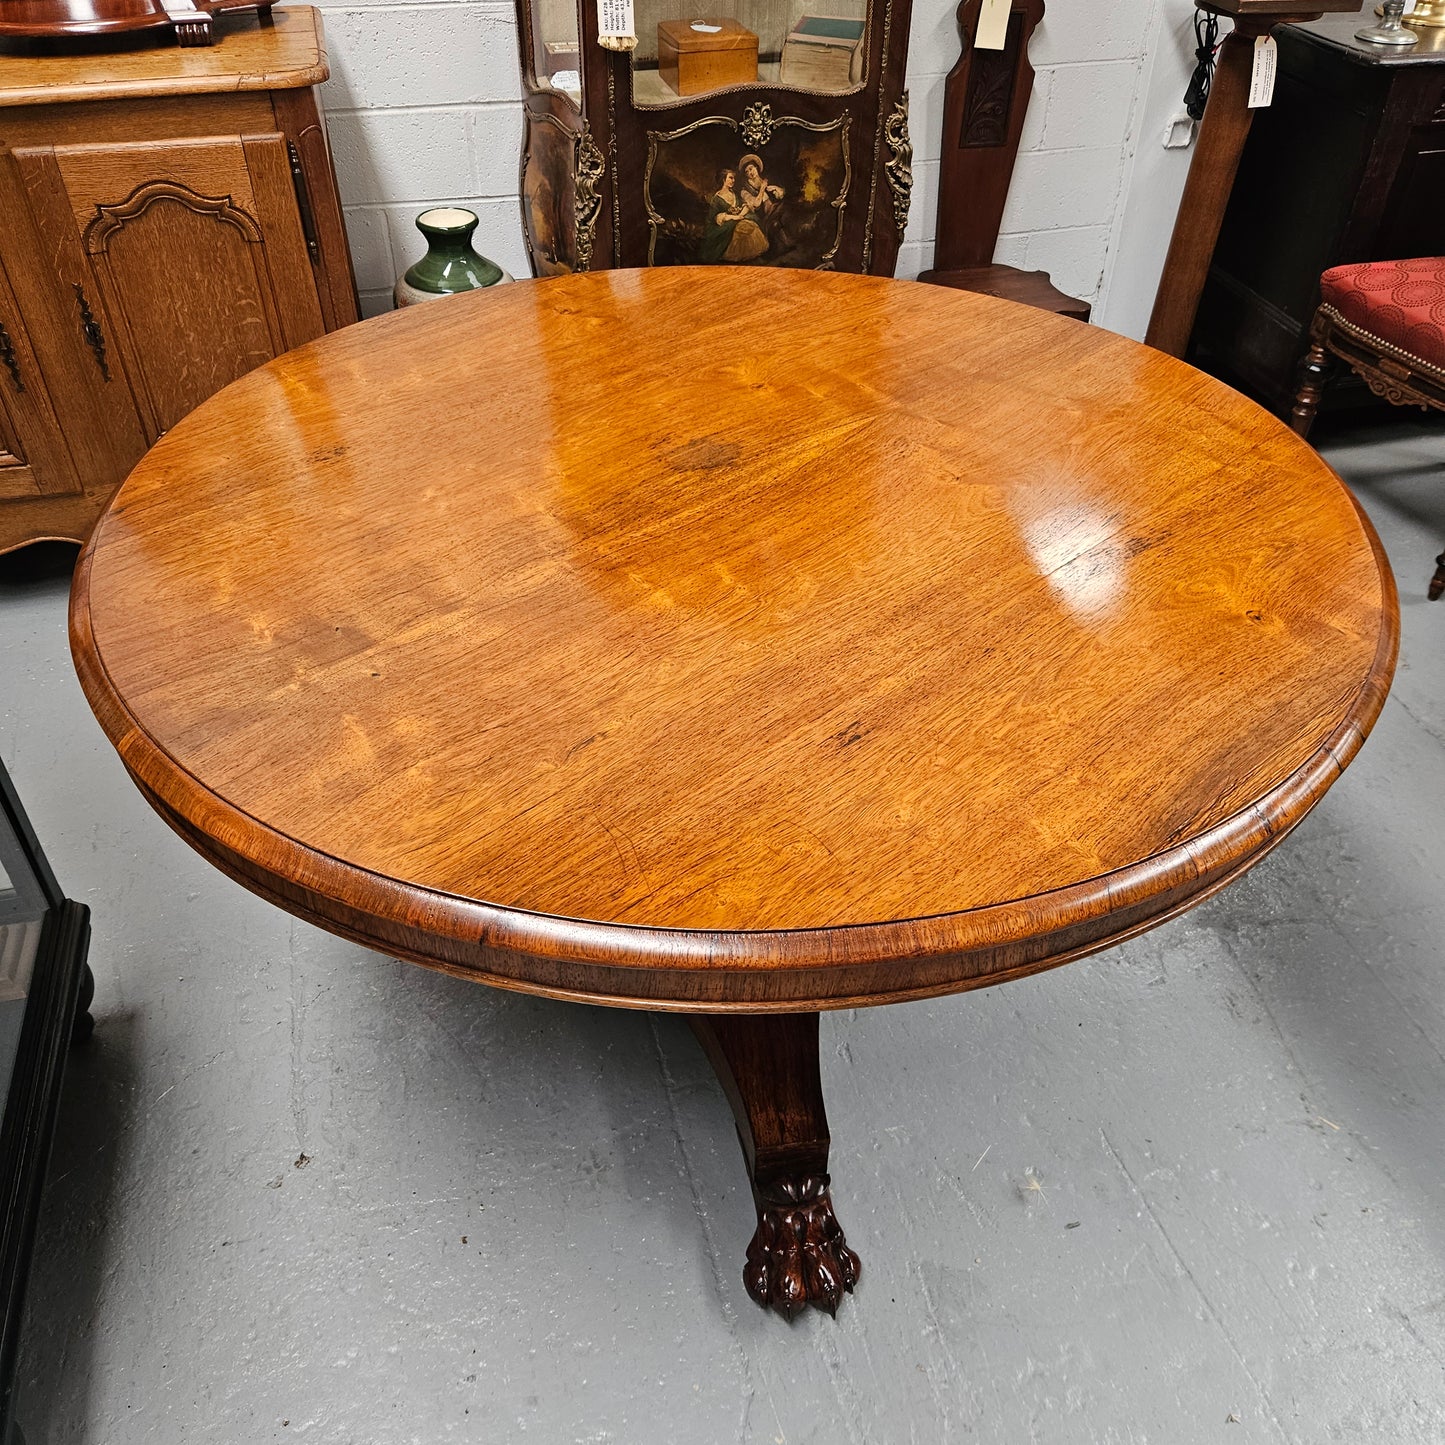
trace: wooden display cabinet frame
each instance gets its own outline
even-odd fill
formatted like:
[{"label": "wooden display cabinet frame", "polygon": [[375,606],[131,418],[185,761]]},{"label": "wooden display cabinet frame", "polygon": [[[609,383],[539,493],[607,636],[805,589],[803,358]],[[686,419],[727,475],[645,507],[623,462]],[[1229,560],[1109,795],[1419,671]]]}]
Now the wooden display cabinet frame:
[{"label": "wooden display cabinet frame", "polygon": [[777,262],[765,254],[748,259],[760,264],[785,264],[891,276],[910,214],[912,179],[905,69],[912,0],[870,0],[862,79],[843,93],[827,94],[766,82],[728,87],[661,106],[635,104],[632,53],[604,48],[598,41],[598,0],[579,0],[581,102],[537,79],[538,45],[531,0],[516,0],[525,95],[520,181],[523,228],[534,275],[553,275],[595,269],[689,263],[694,242],[675,239],[680,221],[658,199],[659,165],[677,142],[728,147],[735,160],[753,152],[769,164],[769,148],[781,139],[800,145],[814,137],[821,148],[837,137],[828,204],[837,212],[837,232],[787,253],[794,258]]}]

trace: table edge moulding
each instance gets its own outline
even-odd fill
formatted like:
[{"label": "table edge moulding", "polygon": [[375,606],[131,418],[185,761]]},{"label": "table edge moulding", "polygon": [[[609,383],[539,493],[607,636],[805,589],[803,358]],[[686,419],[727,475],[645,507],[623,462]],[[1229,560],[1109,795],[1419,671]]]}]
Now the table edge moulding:
[{"label": "table edge moulding", "polygon": [[[990,297],[862,276],[726,267],[615,271],[479,291],[315,341],[245,376],[175,426],[126,482],[84,548],[71,593],[71,648],[86,697],[147,802],[203,857],[256,894],[343,937],[450,974],[560,999],[686,1013],[734,1108],[757,1213],[744,1279],[753,1298],[790,1316],[806,1304],[834,1310],[861,1268],[833,1213],[818,1050],[819,1011],[927,997],[1013,980],[1128,939],[1206,899],[1275,848],[1349,765],[1382,709],[1397,655],[1399,602],[1378,537],[1338,477],[1274,417],[1184,363],[1116,335]],[[476,354],[501,378],[482,413],[431,376]],[[427,485],[414,487],[415,427],[427,430]],[[626,355],[626,406],[605,360]],[[238,470],[248,478],[249,509],[231,506]],[[1116,588],[1091,612],[1089,578]]]},{"label": "table edge moulding", "polygon": [[[1266,856],[1315,805],[1358,752],[1383,704],[1395,660],[1396,638],[1382,633],[1376,667],[1350,715],[1309,761],[1259,801],[1185,844],[1079,886],[962,913],[836,929],[768,931],[744,934],[606,924],[496,907],[370,874],[269,829],[211,794],[151,744],[112,693],[83,615],[72,622],[72,645],[87,695],[141,792],[177,833],[227,875],[287,910],[355,942],[463,977],[559,999],[665,1011],[762,1013],[854,1008],[938,996],[1016,979],[1086,956],[1147,931],[1202,902]],[[90,561],[83,557],[76,578],[76,604],[83,609]]]},{"label": "table edge moulding", "polygon": [[[942,995],[1015,979],[1074,960],[1147,931],[1200,903],[1260,860],[1311,810],[1358,752],[1383,706],[1397,657],[1398,628],[1382,628],[1374,666],[1339,725],[1308,760],[1256,802],[1174,848],[1076,886],[965,912],[883,923],[740,933],[614,925],[498,907],[373,874],[276,832],[211,793],[150,740],[115,693],[91,630],[87,596],[93,552],[87,547],[76,570],[70,620],[72,651],[87,698],[142,793],[177,833],[227,875],[287,910],[355,942],[500,987],[595,1004],[700,1013],[845,1009]],[[1371,524],[1359,514],[1381,568],[1391,608],[1397,607],[1393,575]]]}]

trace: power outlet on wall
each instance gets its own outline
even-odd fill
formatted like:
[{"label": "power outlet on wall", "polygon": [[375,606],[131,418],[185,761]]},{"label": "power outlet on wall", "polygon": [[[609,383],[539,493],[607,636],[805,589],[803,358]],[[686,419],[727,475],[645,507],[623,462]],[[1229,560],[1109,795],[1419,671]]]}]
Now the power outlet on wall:
[{"label": "power outlet on wall", "polygon": [[1180,111],[1170,117],[1165,127],[1163,142],[1165,148],[1184,148],[1189,146],[1193,139],[1196,123],[1186,112]]}]

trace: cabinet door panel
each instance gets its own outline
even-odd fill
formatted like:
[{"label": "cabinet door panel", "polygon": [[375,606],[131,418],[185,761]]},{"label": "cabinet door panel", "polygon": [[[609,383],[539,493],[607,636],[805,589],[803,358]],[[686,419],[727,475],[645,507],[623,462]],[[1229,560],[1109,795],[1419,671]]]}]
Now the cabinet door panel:
[{"label": "cabinet door panel", "polygon": [[65,443],[4,267],[0,265],[0,499],[70,494],[80,491],[79,478]]},{"label": "cabinet door panel", "polygon": [[4,407],[0,405],[0,501],[18,498],[27,498],[41,495],[39,483],[33,471],[15,451],[16,444],[10,434],[9,420]]},{"label": "cabinet door panel", "polygon": [[123,375],[150,442],[222,386],[293,346],[321,335],[324,329],[310,258],[293,191],[285,139],[277,134],[153,143],[31,148],[15,151],[38,222],[57,254],[69,259],[60,276],[74,291],[96,371]]},{"label": "cabinet door panel", "polygon": [[1445,194],[1445,124],[1418,128],[1411,137],[1386,206],[1374,255],[1381,260],[1440,254],[1445,241],[1445,209],[1440,201]]}]

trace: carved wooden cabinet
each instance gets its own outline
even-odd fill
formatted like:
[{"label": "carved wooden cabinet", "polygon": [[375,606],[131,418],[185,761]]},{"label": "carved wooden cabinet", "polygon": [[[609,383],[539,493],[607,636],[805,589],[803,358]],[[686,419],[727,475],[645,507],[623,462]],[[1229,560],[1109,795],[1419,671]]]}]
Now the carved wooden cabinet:
[{"label": "carved wooden cabinet", "polygon": [[357,302],[334,175],[314,86],[328,75],[317,11],[276,10],[273,20],[231,21],[213,49],[152,48],[115,54],[55,55],[0,50],[0,553],[39,538],[83,539],[111,492],[150,444],[214,391],[280,353],[358,318]]},{"label": "carved wooden cabinet", "polygon": [[[726,0],[696,11],[680,0],[634,0],[632,36],[610,35],[598,16],[624,9],[610,0],[516,0],[526,97],[521,179],[524,230],[535,274],[550,275],[598,268],[691,264],[756,264],[892,274],[907,222],[912,182],[904,74],[912,0]],[[718,47],[717,64],[700,67],[724,78],[714,89],[678,94],[678,45],[705,61],[710,44]],[[756,66],[737,40],[739,26],[756,39]]]}]

